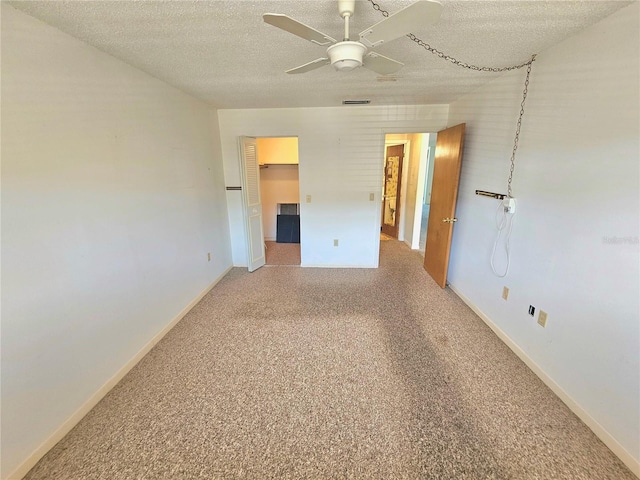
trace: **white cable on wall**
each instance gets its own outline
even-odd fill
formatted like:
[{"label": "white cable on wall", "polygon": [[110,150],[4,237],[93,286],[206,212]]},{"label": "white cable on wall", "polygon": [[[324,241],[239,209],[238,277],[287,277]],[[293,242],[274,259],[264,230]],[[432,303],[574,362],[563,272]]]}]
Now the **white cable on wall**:
[{"label": "white cable on wall", "polygon": [[[535,59],[535,54],[528,65],[520,111],[517,123],[516,130],[510,163],[509,175],[507,183],[507,195],[499,204],[496,213],[496,226],[498,230],[494,244],[490,263],[493,273],[501,278],[506,277],[509,271],[510,263],[510,238],[516,212],[516,201],[513,197],[512,184],[515,162],[516,153],[518,145],[522,121],[524,114],[524,108],[527,96],[530,76],[532,64]],[[494,261],[497,249],[502,233],[505,228],[507,228],[505,243],[506,264],[504,273],[500,273],[495,269]],[[502,210],[502,217],[498,221],[498,212]]]},{"label": "white cable on wall", "polygon": [[[517,209],[514,207],[516,202],[514,198],[509,198],[513,203],[513,207],[507,207],[502,199],[500,200],[495,215],[497,233],[493,248],[490,262],[493,273],[500,278],[506,277],[508,273],[510,265],[510,238]],[[499,273],[496,268],[494,262],[498,245],[503,231],[507,229],[504,246],[504,248],[506,259],[506,265],[503,273]]]}]

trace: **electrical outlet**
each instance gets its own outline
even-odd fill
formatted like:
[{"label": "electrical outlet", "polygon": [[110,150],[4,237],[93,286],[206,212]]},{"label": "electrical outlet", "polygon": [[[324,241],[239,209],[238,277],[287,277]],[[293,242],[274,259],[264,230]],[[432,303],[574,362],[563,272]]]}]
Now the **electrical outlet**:
[{"label": "electrical outlet", "polygon": [[508,300],[509,290],[509,288],[505,286],[506,287],[503,287],[502,297],[504,300]]},{"label": "electrical outlet", "polygon": [[209,253],[211,252],[207,253],[207,259],[210,263],[211,259],[211,253]]},{"label": "electrical outlet", "polygon": [[535,307],[531,305],[530,304],[528,312],[530,314],[528,315],[534,316],[535,314]]},{"label": "electrical outlet", "polygon": [[539,312],[538,320],[538,324],[542,326],[543,328],[546,327],[547,317],[547,313],[541,310]]},{"label": "electrical outlet", "polygon": [[338,239],[334,239],[333,242],[334,247],[340,246],[339,245],[339,241]]},{"label": "electrical outlet", "polygon": [[311,199],[312,199],[311,195],[306,195],[306,203],[311,203]]},{"label": "electrical outlet", "polygon": [[374,193],[370,193],[369,196],[369,201],[374,201],[375,199],[375,195]]}]

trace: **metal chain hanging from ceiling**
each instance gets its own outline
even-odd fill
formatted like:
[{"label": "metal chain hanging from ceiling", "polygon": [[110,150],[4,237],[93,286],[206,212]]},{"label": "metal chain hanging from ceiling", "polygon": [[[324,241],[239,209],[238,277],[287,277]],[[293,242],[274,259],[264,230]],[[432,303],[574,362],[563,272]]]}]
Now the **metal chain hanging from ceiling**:
[{"label": "metal chain hanging from ceiling", "polygon": [[515,163],[515,158],[518,145],[522,121],[524,114],[524,108],[527,95],[532,64],[535,59],[536,55],[533,55],[531,60],[528,64],[521,105],[514,141],[512,153],[510,161],[510,171],[508,181],[507,194],[508,198],[512,198],[512,182]]},{"label": "metal chain hanging from ceiling", "polygon": [[[512,153],[510,160],[510,168],[507,189],[507,197],[512,199],[512,182],[515,163],[515,158],[518,145],[522,121],[524,114],[524,108],[528,90],[530,76],[532,65],[536,58],[536,54],[531,55],[530,61],[517,65],[502,67],[481,67],[461,61],[436,49],[417,37],[410,32],[407,37],[424,49],[440,58],[460,67],[475,71],[496,73],[497,72],[505,72],[527,67],[527,72],[525,81],[521,106],[517,123]],[[373,0],[368,0],[374,10],[378,11],[385,17],[390,16],[389,12],[385,10],[377,3]]]},{"label": "metal chain hanging from ceiling", "polygon": [[[502,67],[481,67],[461,61],[436,49],[414,35],[414,34],[410,33],[406,36],[418,45],[433,54],[460,67],[481,72],[504,72],[519,69],[532,64],[535,59],[535,55],[527,62],[517,65]],[[389,12],[385,10],[373,0],[368,0],[372,5],[374,10],[378,11],[385,17],[390,16]]]}]

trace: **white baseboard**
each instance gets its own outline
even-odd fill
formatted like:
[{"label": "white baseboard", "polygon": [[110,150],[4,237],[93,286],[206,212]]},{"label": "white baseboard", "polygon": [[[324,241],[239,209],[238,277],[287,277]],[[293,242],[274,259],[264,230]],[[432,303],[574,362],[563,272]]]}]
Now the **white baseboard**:
[{"label": "white baseboard", "polygon": [[5,480],[21,480],[37,462],[71,430],[147,353],[201,300],[233,267],[229,267],[210,284],[175,317],[164,327],[103,385],[47,439],[20,464]]},{"label": "white baseboard", "polygon": [[519,346],[486,315],[463,294],[454,286],[449,284],[449,288],[487,324],[500,339],[556,394],[595,434],[636,476],[640,478],[640,462],[630,453],[601,425],[582,407],[534,362]]},{"label": "white baseboard", "polygon": [[378,266],[376,265],[337,265],[315,264],[301,264],[300,266],[303,268],[318,268],[341,269],[349,269],[347,268],[363,269],[378,268]]}]

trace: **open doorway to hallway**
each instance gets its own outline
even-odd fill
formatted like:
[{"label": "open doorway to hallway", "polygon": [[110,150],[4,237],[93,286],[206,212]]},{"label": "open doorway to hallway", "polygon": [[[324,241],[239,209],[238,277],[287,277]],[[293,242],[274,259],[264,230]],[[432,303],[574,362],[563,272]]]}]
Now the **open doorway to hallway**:
[{"label": "open doorway to hallway", "polygon": [[[404,242],[412,249],[421,251],[424,255],[427,235],[428,218],[430,207],[433,173],[433,160],[435,151],[436,133],[403,133],[385,135],[385,165],[383,183],[383,200],[381,220],[381,232]],[[394,162],[400,163],[402,167],[397,169],[398,181],[397,189],[385,192],[388,183],[396,180],[393,176],[396,171]],[[393,220],[397,227],[397,235],[390,234],[388,223]],[[403,157],[401,162],[393,159],[398,156],[398,151],[402,151]],[[398,195],[397,199],[388,193]],[[392,150],[397,146],[403,146],[399,149]]]},{"label": "open doorway to hallway", "polygon": [[270,137],[268,138],[257,138],[257,157],[260,170],[260,193],[263,215],[263,226],[265,247],[266,265],[301,265],[299,170],[298,137]]}]

